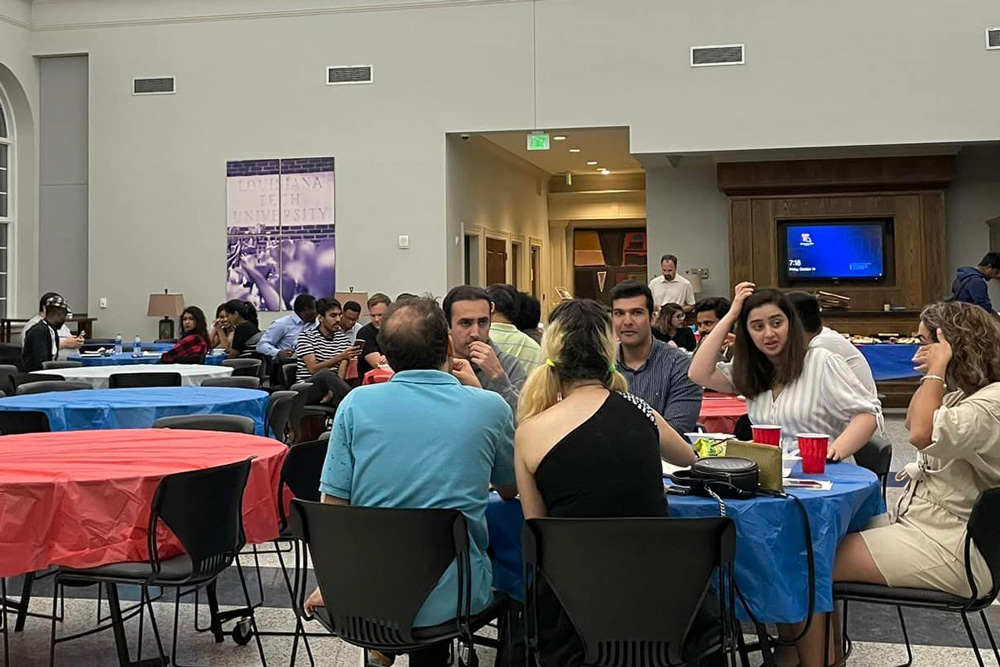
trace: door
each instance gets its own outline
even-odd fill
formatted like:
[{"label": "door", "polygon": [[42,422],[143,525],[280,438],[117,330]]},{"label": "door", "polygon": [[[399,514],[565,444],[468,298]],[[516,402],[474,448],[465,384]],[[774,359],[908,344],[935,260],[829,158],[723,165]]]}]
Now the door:
[{"label": "door", "polygon": [[486,238],[486,284],[489,285],[497,283],[503,284],[507,282],[506,261],[507,263],[506,243],[505,239]]},{"label": "door", "polygon": [[541,247],[536,245],[530,245],[530,276],[529,285],[531,295],[537,299],[541,299],[540,290],[540,253]]}]

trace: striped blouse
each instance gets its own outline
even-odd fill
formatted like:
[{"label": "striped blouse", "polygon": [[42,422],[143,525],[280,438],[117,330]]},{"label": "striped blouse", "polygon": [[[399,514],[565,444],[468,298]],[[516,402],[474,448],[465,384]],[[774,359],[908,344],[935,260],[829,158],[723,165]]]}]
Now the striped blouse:
[{"label": "striped blouse", "polygon": [[[810,348],[807,352],[802,375],[795,381],[786,386],[775,400],[771,391],[766,391],[754,397],[748,397],[748,414],[752,424],[780,425],[782,429],[782,445],[785,453],[798,455],[797,433],[819,433],[829,435],[831,444],[844,431],[854,416],[860,413],[874,414],[878,421],[877,435],[884,437],[884,422],[880,402],[863,387],[844,359],[824,348]],[[731,381],[732,362],[718,364],[718,369]]]}]

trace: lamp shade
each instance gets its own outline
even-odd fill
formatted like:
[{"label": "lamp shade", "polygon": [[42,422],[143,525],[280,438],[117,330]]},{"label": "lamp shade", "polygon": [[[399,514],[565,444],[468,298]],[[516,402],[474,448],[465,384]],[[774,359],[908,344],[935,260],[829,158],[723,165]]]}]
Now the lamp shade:
[{"label": "lamp shade", "polygon": [[691,283],[693,292],[699,294],[703,292],[702,278],[697,273],[693,273],[689,271],[685,273],[687,278],[690,283]]},{"label": "lamp shade", "polygon": [[177,317],[181,315],[185,307],[183,294],[168,294],[158,293],[149,295],[147,316],[154,317]]}]

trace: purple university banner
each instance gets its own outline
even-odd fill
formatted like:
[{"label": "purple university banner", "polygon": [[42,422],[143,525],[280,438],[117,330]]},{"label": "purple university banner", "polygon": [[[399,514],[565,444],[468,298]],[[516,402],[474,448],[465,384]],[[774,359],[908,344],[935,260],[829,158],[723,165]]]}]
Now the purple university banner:
[{"label": "purple university banner", "polygon": [[334,218],[335,184],[334,159],[330,157],[233,161],[227,163],[227,298],[250,301],[260,311],[289,311],[297,294],[308,293],[318,298],[335,294],[335,222]]}]

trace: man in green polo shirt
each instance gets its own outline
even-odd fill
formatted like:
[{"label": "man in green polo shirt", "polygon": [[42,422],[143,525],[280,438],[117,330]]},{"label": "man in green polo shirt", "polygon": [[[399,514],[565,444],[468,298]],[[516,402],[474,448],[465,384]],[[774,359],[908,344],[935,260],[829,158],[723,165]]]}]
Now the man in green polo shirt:
[{"label": "man in green polo shirt", "polygon": [[512,285],[494,284],[487,287],[487,292],[493,304],[492,321],[490,329],[490,340],[504,352],[518,359],[528,376],[545,361],[542,358],[539,344],[512,324],[517,321],[518,299],[516,290]]}]

